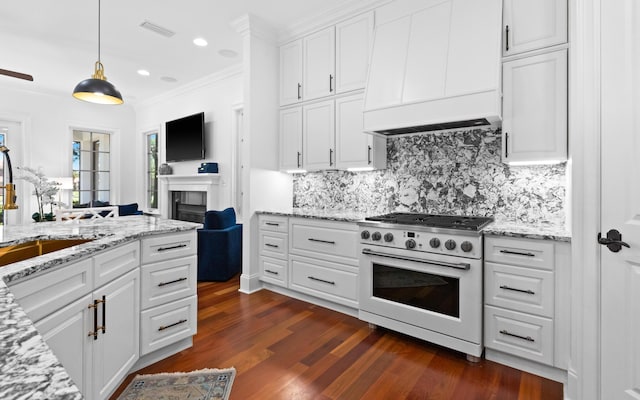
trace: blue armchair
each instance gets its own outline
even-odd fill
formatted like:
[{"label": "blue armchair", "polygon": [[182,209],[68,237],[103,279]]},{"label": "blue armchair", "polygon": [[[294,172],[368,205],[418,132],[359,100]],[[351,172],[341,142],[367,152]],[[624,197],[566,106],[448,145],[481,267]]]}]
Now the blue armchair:
[{"label": "blue armchair", "polygon": [[242,265],[242,224],[237,224],[234,208],[228,208],[222,211],[209,211],[205,212],[203,229],[198,229],[198,281],[226,281],[241,271]]}]

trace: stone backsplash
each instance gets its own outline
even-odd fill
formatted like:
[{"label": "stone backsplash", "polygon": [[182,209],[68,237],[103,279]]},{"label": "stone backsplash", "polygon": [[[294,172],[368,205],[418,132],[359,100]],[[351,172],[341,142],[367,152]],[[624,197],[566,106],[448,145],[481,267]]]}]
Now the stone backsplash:
[{"label": "stone backsplash", "polygon": [[324,209],[344,209],[375,214],[393,211],[406,211],[463,215],[493,216],[497,219],[526,223],[549,223],[561,225],[565,222],[566,174],[566,164],[509,167],[501,162],[501,131],[491,129],[476,129],[463,131],[435,133],[387,139],[387,170],[364,172],[330,171],[294,175],[293,207]]}]

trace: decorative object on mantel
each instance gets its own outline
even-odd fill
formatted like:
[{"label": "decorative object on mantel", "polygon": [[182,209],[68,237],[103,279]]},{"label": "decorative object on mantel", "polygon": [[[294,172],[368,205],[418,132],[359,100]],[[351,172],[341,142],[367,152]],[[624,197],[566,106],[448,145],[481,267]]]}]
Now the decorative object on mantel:
[{"label": "decorative object on mantel", "polygon": [[[55,199],[55,197],[58,192],[61,183],[55,181],[51,181],[46,177],[41,169],[35,169],[28,167],[17,167],[18,170],[22,171],[20,178],[35,185],[33,193],[36,197],[39,211],[31,215],[35,222],[54,221],[53,206],[60,204]],[[49,214],[44,212],[44,206],[49,204],[50,208]]]},{"label": "decorative object on mantel", "polygon": [[158,173],[161,175],[169,175],[173,173],[171,166],[166,163],[164,163],[160,165],[158,169]]},{"label": "decorative object on mantel", "polygon": [[122,96],[115,86],[109,82],[104,74],[104,67],[100,59],[100,0],[98,0],[98,60],[95,64],[95,68],[94,73],[91,78],[86,79],[77,84],[72,95],[77,99],[98,104],[112,104],[117,105],[123,103]]},{"label": "decorative object on mantel", "polygon": [[235,368],[227,369],[206,369],[185,373],[166,373],[146,375],[137,375],[118,398],[118,400],[142,400],[146,399],[163,400],[185,400],[189,399],[210,400],[228,400],[236,372]]},{"label": "decorative object on mantel", "polygon": [[198,169],[198,173],[218,173],[218,163],[210,162],[204,162],[206,163],[201,163],[201,165]]}]

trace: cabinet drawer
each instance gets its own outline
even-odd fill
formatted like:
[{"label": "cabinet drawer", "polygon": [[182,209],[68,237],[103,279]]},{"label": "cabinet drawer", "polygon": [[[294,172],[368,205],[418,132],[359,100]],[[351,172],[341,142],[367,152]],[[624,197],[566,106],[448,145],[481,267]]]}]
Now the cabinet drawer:
[{"label": "cabinet drawer", "polygon": [[188,256],[197,254],[197,249],[196,230],[185,232],[159,236],[155,236],[143,239],[141,247],[142,259],[143,264],[167,260],[168,259]]},{"label": "cabinet drawer", "polygon": [[104,251],[93,256],[94,263],[94,287],[99,287],[135,268],[140,265],[140,254],[139,241],[135,241],[113,249]]},{"label": "cabinet drawer", "polygon": [[485,262],[485,303],[492,305],[552,318],[554,314],[554,272]]},{"label": "cabinet drawer", "polygon": [[354,265],[358,265],[358,256],[357,252],[358,244],[358,239],[357,226],[354,224],[326,223],[318,222],[310,224],[303,221],[295,220],[291,222],[290,231],[290,252],[296,254],[327,260]]},{"label": "cabinet drawer", "polygon": [[485,346],[503,352],[549,365],[553,365],[553,323],[551,319],[539,317],[489,306],[485,306]]},{"label": "cabinet drawer", "polygon": [[142,266],[141,271],[141,299],[142,309],[146,309],[196,294],[197,276],[197,260],[196,255],[182,258],[173,259],[157,263]]},{"label": "cabinet drawer", "polygon": [[260,254],[265,255],[272,257],[281,258],[285,259],[288,255],[288,235],[281,233],[265,231],[260,231]]},{"label": "cabinet drawer", "polygon": [[278,259],[269,257],[261,256],[259,261],[260,265],[260,280],[277,285],[285,287],[287,286],[287,260]]},{"label": "cabinet drawer", "polygon": [[93,290],[93,268],[91,259],[87,259],[66,266],[62,266],[28,279],[22,279],[10,285],[11,290],[20,305],[32,320],[37,321],[88,293]]},{"label": "cabinet drawer", "polygon": [[549,270],[553,269],[554,263],[554,244],[549,241],[513,238],[496,237],[488,236],[485,239],[485,260],[505,264],[524,266]]},{"label": "cabinet drawer", "polygon": [[288,233],[288,218],[286,217],[267,215],[259,215],[259,229],[261,230],[277,232],[284,233]]},{"label": "cabinet drawer", "polygon": [[331,301],[354,307],[358,307],[358,299],[357,295],[358,285],[358,275],[354,272],[337,269],[341,267],[334,263],[293,256],[291,258],[291,269],[290,288]]},{"label": "cabinet drawer", "polygon": [[187,298],[146,310],[141,313],[141,355],[144,355],[178,341],[189,337],[195,335],[197,326],[197,296],[192,296]]}]

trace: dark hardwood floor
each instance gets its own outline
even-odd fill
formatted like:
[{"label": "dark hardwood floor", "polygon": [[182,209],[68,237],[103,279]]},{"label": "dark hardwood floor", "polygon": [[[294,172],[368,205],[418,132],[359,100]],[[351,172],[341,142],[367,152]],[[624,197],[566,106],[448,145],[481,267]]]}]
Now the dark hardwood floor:
[{"label": "dark hardwood floor", "polygon": [[198,330],[193,347],[130,375],[111,398],[115,399],[136,374],[188,371],[205,368],[236,367],[237,373],[230,400],[261,399],[477,399],[541,399],[545,400],[562,399],[562,384],[482,359],[479,363],[468,362],[463,354],[381,328],[369,329],[367,322],[265,290],[249,295],[238,293],[239,281],[237,277],[226,283],[204,282],[198,283]]}]

